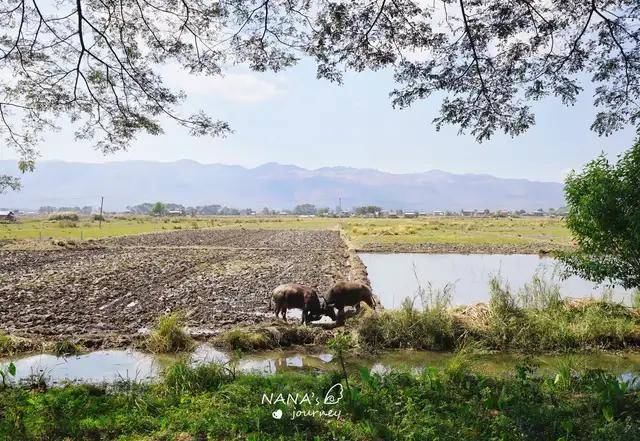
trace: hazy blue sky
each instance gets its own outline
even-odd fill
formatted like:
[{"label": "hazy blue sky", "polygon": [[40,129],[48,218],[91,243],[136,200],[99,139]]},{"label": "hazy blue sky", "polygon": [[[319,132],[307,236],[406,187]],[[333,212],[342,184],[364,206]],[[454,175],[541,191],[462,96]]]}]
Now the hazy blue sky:
[{"label": "hazy blue sky", "polygon": [[[202,109],[215,117],[229,121],[236,133],[224,139],[192,138],[182,129],[167,121],[165,135],[140,137],[129,151],[105,157],[91,148],[91,142],[74,142],[70,128],[48,136],[42,147],[43,159],[96,162],[133,159],[168,161],[190,159],[205,163],[224,163],[252,167],[267,162],[289,163],[309,168],[338,165],[373,168],[393,172],[414,172],[438,169],[458,173],[486,173],[502,177],[521,177],[538,180],[561,181],[568,170],[579,167],[602,151],[614,156],[629,147],[636,135],[632,128],[605,139],[588,130],[594,116],[590,93],[584,93],[578,105],[567,108],[552,98],[536,105],[537,126],[516,139],[500,135],[488,142],[477,144],[471,135],[457,135],[457,127],[448,127],[437,133],[431,122],[439,106],[437,98],[416,103],[411,109],[401,111],[392,109],[388,95],[393,85],[390,72],[350,74],[342,86],[316,80],[313,65],[304,63],[280,74],[260,74],[236,70],[221,79],[189,76],[177,69],[166,69],[167,83],[184,89],[189,95],[184,111]],[[0,160],[14,157],[5,146],[0,151]]]}]

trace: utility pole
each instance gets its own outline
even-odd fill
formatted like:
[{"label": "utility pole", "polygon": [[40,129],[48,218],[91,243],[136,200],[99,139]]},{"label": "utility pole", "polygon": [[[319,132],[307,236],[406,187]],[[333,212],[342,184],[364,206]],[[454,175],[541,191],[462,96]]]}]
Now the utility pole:
[{"label": "utility pole", "polygon": [[101,230],[101,226],[103,217],[103,208],[104,196],[101,196],[100,214],[99,217],[99,227]]}]

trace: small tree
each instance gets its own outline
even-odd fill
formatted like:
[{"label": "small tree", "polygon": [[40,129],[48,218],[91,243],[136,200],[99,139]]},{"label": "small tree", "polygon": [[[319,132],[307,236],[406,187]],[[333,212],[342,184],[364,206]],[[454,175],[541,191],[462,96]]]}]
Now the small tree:
[{"label": "small tree", "polygon": [[165,214],[167,210],[166,205],[160,202],[156,202],[153,207],[152,206],[151,213],[152,215],[161,216]]},{"label": "small tree", "polygon": [[565,190],[568,212],[566,218],[567,226],[572,232],[578,248],[573,252],[560,253],[560,257],[573,272],[596,282],[610,281],[618,283],[627,288],[640,288],[640,138],[631,149],[619,157],[617,163],[611,164],[603,154],[586,165],[581,173],[572,172],[566,179]]},{"label": "small tree", "polygon": [[294,214],[301,215],[314,215],[318,212],[315,206],[311,204],[305,203],[306,204],[297,205],[294,209]]}]

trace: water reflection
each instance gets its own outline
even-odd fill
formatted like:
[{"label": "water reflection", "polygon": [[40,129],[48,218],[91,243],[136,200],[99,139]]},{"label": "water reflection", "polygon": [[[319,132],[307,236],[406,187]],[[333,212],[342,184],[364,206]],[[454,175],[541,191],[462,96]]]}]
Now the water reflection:
[{"label": "water reflection", "polygon": [[453,286],[452,304],[457,305],[469,305],[489,300],[489,281],[492,276],[498,276],[509,285],[514,293],[530,282],[535,274],[558,285],[562,296],[578,298],[600,298],[604,295],[610,295],[614,301],[630,302],[631,292],[618,287],[613,288],[597,285],[591,282],[575,276],[562,280],[562,267],[555,259],[527,254],[502,255],[498,254],[433,254],[401,253],[389,254],[361,253],[359,255],[366,267],[373,290],[379,297],[384,307],[392,309],[400,307],[404,298],[413,296],[417,293],[419,284],[425,288],[429,283],[435,290],[442,289],[448,284]]},{"label": "water reflection", "polygon": [[[16,380],[23,381],[34,375],[45,379],[48,384],[57,384],[68,381],[96,383],[111,382],[123,379],[142,381],[152,381],[161,373],[162,369],[176,360],[175,356],[156,356],[132,350],[105,350],[64,358],[46,354],[27,355],[13,359],[17,371]],[[562,366],[570,366],[576,369],[602,369],[618,375],[635,387],[640,387],[640,352],[621,354],[598,353],[586,355],[554,355],[527,357],[511,354],[476,355],[471,358],[472,369],[488,374],[501,375],[513,372],[514,366],[523,361],[538,366],[539,372],[550,373],[555,372]],[[336,370],[338,366],[330,353],[303,353],[288,351],[270,351],[247,355],[236,361],[239,371],[267,374],[295,371],[318,372]],[[450,353],[422,351],[399,350],[380,353],[374,357],[354,357],[347,360],[348,369],[355,370],[363,366],[371,368],[374,372],[384,373],[393,368],[403,368],[418,371],[428,366],[443,367],[455,355]],[[189,358],[190,363],[230,363],[230,355],[207,344],[198,347]],[[0,368],[5,368],[9,359],[0,360]]]}]

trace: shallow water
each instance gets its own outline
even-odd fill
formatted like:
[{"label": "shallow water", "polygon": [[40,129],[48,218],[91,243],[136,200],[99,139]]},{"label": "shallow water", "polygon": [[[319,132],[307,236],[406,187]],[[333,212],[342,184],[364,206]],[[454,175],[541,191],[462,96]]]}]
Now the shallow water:
[{"label": "shallow water", "polygon": [[[158,377],[164,367],[178,359],[174,356],[157,356],[132,350],[105,350],[69,357],[58,357],[48,354],[35,354],[0,360],[0,369],[5,367],[11,361],[15,362],[17,373],[15,381],[26,381],[32,376],[41,377],[50,385],[71,381],[93,383],[113,382],[124,379],[142,381],[151,381]],[[339,368],[331,355],[326,353],[303,353],[292,351],[268,351],[247,355],[238,361],[238,370],[266,374],[294,371],[324,372]],[[529,357],[529,361],[538,365],[541,371],[554,372],[561,366],[600,368],[617,375],[629,382],[639,382],[640,368],[640,353],[611,354],[596,353],[585,355],[556,355]],[[443,367],[454,355],[449,353],[422,351],[399,350],[385,352],[372,357],[360,357],[347,360],[350,370],[365,366],[382,374],[392,368],[403,368],[418,370],[428,366]],[[472,368],[480,372],[498,375],[513,372],[514,366],[525,358],[511,353],[494,355],[476,355],[471,358]],[[206,344],[198,347],[189,357],[192,364],[215,362],[228,364],[230,355]]]},{"label": "shallow water", "polygon": [[613,300],[629,303],[632,293],[619,287],[612,288],[600,286],[576,276],[563,280],[561,276],[562,268],[561,264],[552,258],[528,254],[501,255],[497,254],[434,254],[402,253],[390,254],[360,253],[360,257],[367,268],[368,276],[374,292],[380,299],[384,307],[392,309],[400,307],[404,298],[417,296],[419,285],[426,289],[430,283],[434,290],[443,289],[448,283],[453,289],[452,305],[467,305],[489,301],[489,281],[492,276],[497,276],[509,284],[513,293],[516,293],[537,274],[547,280],[559,285],[562,297],[585,298],[601,298],[604,293],[610,292]]}]

